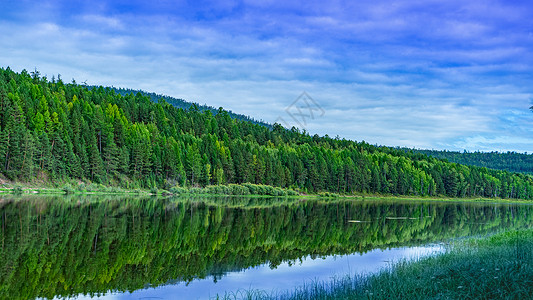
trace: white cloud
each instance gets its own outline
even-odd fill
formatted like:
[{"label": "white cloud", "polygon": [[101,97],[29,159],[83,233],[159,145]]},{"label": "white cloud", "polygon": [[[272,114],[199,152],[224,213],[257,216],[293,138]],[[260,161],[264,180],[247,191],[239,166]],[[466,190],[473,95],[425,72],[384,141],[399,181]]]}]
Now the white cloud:
[{"label": "white cloud", "polygon": [[[382,144],[434,148],[465,148],[469,150],[508,143],[518,150],[530,147],[532,117],[527,110],[531,96],[531,43],[515,25],[531,23],[524,13],[510,5],[496,4],[491,8],[482,2],[439,1],[390,3],[339,3],[326,7],[320,2],[311,1],[302,6],[292,3],[256,3],[229,17],[209,17],[238,9],[235,3],[194,12],[184,7],[182,15],[164,11],[109,13],[112,3],[63,16],[58,5],[41,6],[42,14],[34,21],[0,21],[0,32],[7,43],[0,43],[0,65],[18,70],[36,68],[50,77],[59,73],[68,81],[73,78],[80,82],[142,89],[227,109],[271,122],[284,115],[286,107],[303,91],[307,91],[326,111],[325,116],[308,123],[308,131]],[[500,19],[514,25],[497,29]],[[192,18],[196,12],[206,19]],[[507,18],[512,13],[517,19]],[[507,13],[499,13],[499,7]]]},{"label": "white cloud", "polygon": [[125,29],[125,27],[123,23],[119,18],[115,17],[101,15],[91,14],[86,14],[88,15],[83,15],[79,18],[82,20],[88,25],[91,26],[96,26],[101,27],[103,26],[110,29],[116,29],[121,30]]}]

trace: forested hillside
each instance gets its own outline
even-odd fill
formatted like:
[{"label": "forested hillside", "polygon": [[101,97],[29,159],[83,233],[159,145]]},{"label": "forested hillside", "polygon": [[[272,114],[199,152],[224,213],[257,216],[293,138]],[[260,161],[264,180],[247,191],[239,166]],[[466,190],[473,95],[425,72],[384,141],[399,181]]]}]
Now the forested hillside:
[{"label": "forested hillside", "polygon": [[309,135],[296,129],[288,130],[277,124],[271,128],[231,118],[228,112],[220,109],[215,116],[209,109],[201,113],[195,105],[188,110],[176,108],[162,99],[156,103],[140,93],[123,96],[111,88],[91,88],[54,79],[50,81],[37,72],[17,74],[9,69],[0,69],[0,172],[9,179],[19,181],[56,181],[77,179],[127,187],[143,187],[202,186],[211,184],[252,183],[295,188],[309,192],[330,191],[340,193],[366,192],[408,195],[446,195],[452,197],[479,196],[492,197],[533,198],[533,180],[531,176],[445,162],[438,159],[390,148],[380,148],[364,143]]},{"label": "forested hillside", "polygon": [[[188,110],[194,105],[196,105],[199,111],[203,112],[209,110],[214,115],[218,114],[218,109],[211,106],[206,105],[202,105],[198,103],[194,103],[168,96],[164,95],[137,90],[122,88],[113,88],[117,93],[123,96],[127,96],[129,94],[135,94],[140,93],[150,98],[154,102],[164,101],[178,108]],[[240,114],[237,114],[231,111],[226,112],[234,119],[242,121],[247,121],[264,126],[272,128],[272,125],[264,122],[256,120],[248,116]]]},{"label": "forested hillside", "polygon": [[462,164],[490,168],[500,170],[505,170],[513,172],[518,172],[530,174],[533,174],[533,154],[528,154],[512,152],[465,152],[447,151],[410,149],[403,149],[406,151],[411,151],[427,155],[457,163]]},{"label": "forested hillside", "polygon": [[[506,170],[512,172],[517,172],[529,174],[533,174],[533,154],[527,154],[512,152],[502,153],[504,152],[465,152],[449,151],[402,148],[406,152],[410,151],[448,160],[450,162],[499,170]],[[134,94],[141,93],[146,96],[156,103],[162,100],[178,108],[188,110],[195,104],[201,112],[208,110],[216,116],[218,109],[210,106],[194,103],[168,96],[137,90],[121,88],[113,88],[116,92],[123,96],[133,93]],[[271,128],[271,124],[256,120],[245,115],[235,113],[228,111],[231,118],[243,121],[247,121]]]}]

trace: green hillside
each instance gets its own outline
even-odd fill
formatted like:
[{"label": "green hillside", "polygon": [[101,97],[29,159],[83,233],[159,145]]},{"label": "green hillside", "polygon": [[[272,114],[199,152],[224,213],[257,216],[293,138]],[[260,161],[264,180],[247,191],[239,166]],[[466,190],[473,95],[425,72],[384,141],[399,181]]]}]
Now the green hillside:
[{"label": "green hillside", "polygon": [[529,174],[533,174],[533,154],[510,152],[469,152],[445,151],[413,149],[404,149],[407,151],[411,151],[427,155],[457,163],[462,164],[483,167],[500,170],[506,170],[512,172],[517,172]]},{"label": "green hillside", "polygon": [[196,105],[185,111],[174,106],[162,99],[155,103],[142,93],[122,95],[111,88],[91,88],[73,83],[67,84],[60,80],[49,80],[35,72],[16,73],[9,69],[0,69],[0,171],[7,179],[23,182],[57,182],[76,179],[126,187],[144,187],[203,186],[211,184],[251,183],[293,188],[309,192],[326,191],[349,194],[357,192],[410,195],[446,195],[452,197],[488,196],[533,199],[533,180],[531,176],[456,164],[418,154],[391,148],[380,148],[364,143],[309,135],[296,129],[288,130],[277,124],[271,127],[231,118],[229,112],[219,109],[215,115],[209,110],[200,111]]},{"label": "green hillside", "polygon": [[[218,109],[214,107],[197,103],[190,102],[185,100],[159,94],[147,92],[141,90],[137,90],[122,88],[113,88],[117,93],[123,96],[127,96],[129,94],[135,94],[140,93],[150,98],[154,102],[164,101],[178,108],[189,110],[194,104],[200,112],[209,111],[214,115],[218,114]],[[234,119],[243,121],[247,121],[264,126],[271,128],[272,125],[262,121],[255,120],[255,119],[245,115],[235,113],[231,111],[226,112]]]}]

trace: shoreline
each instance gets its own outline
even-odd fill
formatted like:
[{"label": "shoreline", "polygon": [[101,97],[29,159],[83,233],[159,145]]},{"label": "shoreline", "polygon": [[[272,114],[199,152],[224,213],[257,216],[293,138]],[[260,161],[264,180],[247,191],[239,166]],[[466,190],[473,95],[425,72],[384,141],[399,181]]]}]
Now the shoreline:
[{"label": "shoreline", "polygon": [[[451,299],[476,299],[480,298],[495,299],[511,298],[516,299],[529,298],[533,293],[533,286],[530,281],[533,276],[533,229],[521,229],[479,238],[472,238],[449,245],[443,253],[413,261],[401,261],[393,263],[390,267],[382,269],[379,273],[367,276],[347,274],[328,281],[312,282],[280,294],[270,294],[255,290],[246,290],[242,293],[249,299],[385,299],[432,299],[436,298]],[[231,294],[219,295],[220,299],[233,299]]]},{"label": "shoreline", "polygon": [[[345,195],[326,192],[319,194],[304,194],[290,189],[278,188],[270,186],[253,185],[286,192],[297,193],[289,195],[287,194],[275,195],[256,193],[244,193],[240,194],[228,193],[207,192],[203,191],[207,188],[228,188],[228,185],[209,186],[205,188],[192,187],[191,188],[179,187],[180,192],[176,192],[160,189],[126,189],[118,187],[98,185],[89,190],[81,190],[66,184],[64,188],[56,187],[50,187],[28,186],[14,184],[10,187],[0,187],[0,195],[35,195],[39,194],[44,195],[48,194],[53,195],[131,195],[135,196],[139,195],[148,196],[175,197],[185,196],[190,197],[218,197],[222,196],[235,197],[244,197],[265,198],[278,197],[298,199],[315,199],[330,200],[330,199],[362,201],[421,201],[454,202],[493,203],[522,204],[533,203],[533,200],[521,199],[487,198],[480,197],[458,198],[454,198],[443,196],[392,195],[366,194],[361,193]],[[232,185],[240,188],[245,187],[245,185],[234,184]]]}]

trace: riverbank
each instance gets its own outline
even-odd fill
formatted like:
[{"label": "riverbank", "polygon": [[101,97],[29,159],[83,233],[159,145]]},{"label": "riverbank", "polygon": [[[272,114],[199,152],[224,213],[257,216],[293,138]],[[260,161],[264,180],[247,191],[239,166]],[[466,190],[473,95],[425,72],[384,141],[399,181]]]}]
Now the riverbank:
[{"label": "riverbank", "polygon": [[428,196],[394,195],[389,194],[385,195],[358,193],[354,194],[339,194],[328,192],[323,192],[316,194],[309,194],[297,189],[275,187],[267,185],[245,183],[241,184],[215,185],[211,185],[203,187],[181,187],[177,186],[166,189],[160,189],[154,188],[150,189],[134,188],[130,189],[122,187],[112,186],[106,186],[101,184],[80,182],[58,184],[54,185],[50,184],[36,184],[6,183],[5,181],[0,184],[0,196],[2,193],[21,194],[114,194],[149,195],[172,196],[235,196],[258,197],[286,197],[307,199],[311,198],[330,199],[341,199],[361,201],[381,201],[385,200],[396,201],[429,201],[474,202],[513,203],[533,203],[533,200],[515,199],[491,198],[472,197],[470,198],[454,198],[443,196]]},{"label": "riverbank", "polygon": [[412,262],[399,262],[377,274],[366,277],[358,276],[348,276],[327,282],[315,282],[283,294],[270,294],[259,291],[243,291],[238,294],[225,295],[219,299],[289,299],[293,300],[306,299],[525,299],[533,296],[533,229],[505,233],[486,238],[479,238],[459,241],[447,246],[445,253]]},{"label": "riverbank", "polygon": [[[208,195],[219,196],[261,196],[284,197],[309,196],[292,189],[247,183],[241,184],[215,185],[211,185],[204,187],[172,187],[167,190],[155,188],[147,189],[136,188],[130,189],[114,186],[108,186],[92,183],[66,183],[61,185],[51,186],[32,185],[8,184],[0,184],[0,193],[23,194],[141,194],[170,196],[193,195],[210,196]],[[311,196],[324,197],[337,197],[337,195],[326,193]]]}]

